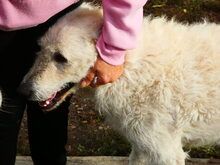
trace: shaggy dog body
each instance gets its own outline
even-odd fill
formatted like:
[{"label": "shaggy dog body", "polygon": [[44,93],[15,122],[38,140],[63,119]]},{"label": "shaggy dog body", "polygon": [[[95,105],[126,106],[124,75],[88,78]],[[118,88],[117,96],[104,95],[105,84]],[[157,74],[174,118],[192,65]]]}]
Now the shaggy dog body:
[{"label": "shaggy dog body", "polygon": [[[167,21],[163,18],[156,18],[152,20],[145,18],[139,40],[136,49],[127,52],[124,74],[115,83],[109,84],[93,89],[83,89],[84,93],[84,97],[90,91],[98,109],[105,115],[109,124],[126,136],[132,145],[132,152],[130,156],[130,165],[184,165],[186,156],[181,146],[189,143],[194,145],[213,144],[218,144],[220,140],[220,48],[220,25],[207,23],[191,25],[184,25],[171,21]],[[39,53],[35,63],[31,70],[24,78],[23,84],[28,84],[31,100],[40,101],[50,98],[55,91],[58,91],[70,82],[79,83],[82,78],[85,77],[89,69],[95,62],[97,55],[94,41],[98,38],[100,29],[102,24],[102,15],[100,9],[85,5],[65,16],[55,24],[41,40],[40,43],[42,49]]]}]

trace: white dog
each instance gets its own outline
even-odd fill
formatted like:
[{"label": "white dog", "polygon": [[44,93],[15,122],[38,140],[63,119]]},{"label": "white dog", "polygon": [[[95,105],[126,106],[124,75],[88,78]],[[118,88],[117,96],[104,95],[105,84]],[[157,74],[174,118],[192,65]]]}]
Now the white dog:
[{"label": "white dog", "polygon": [[[219,144],[220,140],[220,25],[208,23],[189,25],[183,25],[174,21],[168,21],[163,18],[156,18],[152,20],[149,18],[145,18],[136,50],[127,51],[124,74],[114,83],[105,85],[88,91],[92,92],[92,96],[100,112],[104,114],[109,124],[123,134],[129,140],[132,145],[132,152],[130,156],[130,165],[184,165],[187,154],[183,151],[182,146],[188,143],[196,145],[213,144]],[[76,10],[68,14],[59,20],[47,33],[40,41],[41,49],[34,65],[30,71],[25,77],[21,86],[24,92],[31,100],[38,101],[45,110],[52,109],[60,103],[62,98],[75,91],[80,91],[77,84],[85,77],[90,67],[92,67],[97,57],[94,41],[98,38],[102,23],[102,13],[101,9],[85,4]],[[86,97],[87,87],[84,95]]]}]

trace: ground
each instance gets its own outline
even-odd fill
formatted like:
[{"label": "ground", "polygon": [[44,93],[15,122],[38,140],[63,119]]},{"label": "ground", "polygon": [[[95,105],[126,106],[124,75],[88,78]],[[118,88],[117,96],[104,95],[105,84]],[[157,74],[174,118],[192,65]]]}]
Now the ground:
[{"label": "ground", "polygon": [[[104,123],[104,117],[99,114],[95,111],[94,106],[91,102],[73,96],[71,100],[69,117],[69,128],[68,143],[66,147],[69,155],[74,156],[95,156],[99,155],[114,156],[127,156],[130,151],[130,146],[126,139],[122,137],[112,130],[109,126]],[[159,16],[166,15],[168,19],[175,17],[175,19],[181,22],[188,23],[201,22],[205,20],[212,22],[220,23],[220,0],[153,0],[149,0],[145,7],[145,15]],[[19,135],[18,148],[18,155],[30,155],[30,153],[27,136],[26,114],[22,123],[21,130]],[[207,146],[195,149],[191,149],[190,156],[200,158],[209,157],[220,158],[220,149],[210,146]],[[100,0],[96,0],[92,1],[89,2],[96,3],[100,3]],[[190,151],[187,147],[185,150]]]}]

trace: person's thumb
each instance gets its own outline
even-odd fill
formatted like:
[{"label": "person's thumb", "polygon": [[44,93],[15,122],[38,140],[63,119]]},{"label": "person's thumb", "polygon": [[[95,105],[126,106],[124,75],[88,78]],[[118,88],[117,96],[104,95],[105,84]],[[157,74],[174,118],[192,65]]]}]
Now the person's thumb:
[{"label": "person's thumb", "polygon": [[81,80],[80,85],[83,89],[84,88],[90,85],[92,82],[95,76],[95,73],[93,69],[90,69],[90,70],[86,77]]}]

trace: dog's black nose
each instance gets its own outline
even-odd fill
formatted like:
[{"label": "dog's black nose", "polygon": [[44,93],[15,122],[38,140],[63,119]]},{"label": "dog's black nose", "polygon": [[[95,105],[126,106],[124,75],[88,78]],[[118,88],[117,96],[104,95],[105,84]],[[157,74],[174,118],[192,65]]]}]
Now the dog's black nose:
[{"label": "dog's black nose", "polygon": [[28,98],[29,97],[31,97],[33,93],[32,88],[32,83],[27,83],[29,82],[25,83],[20,84],[20,85],[17,90],[19,93]]}]

